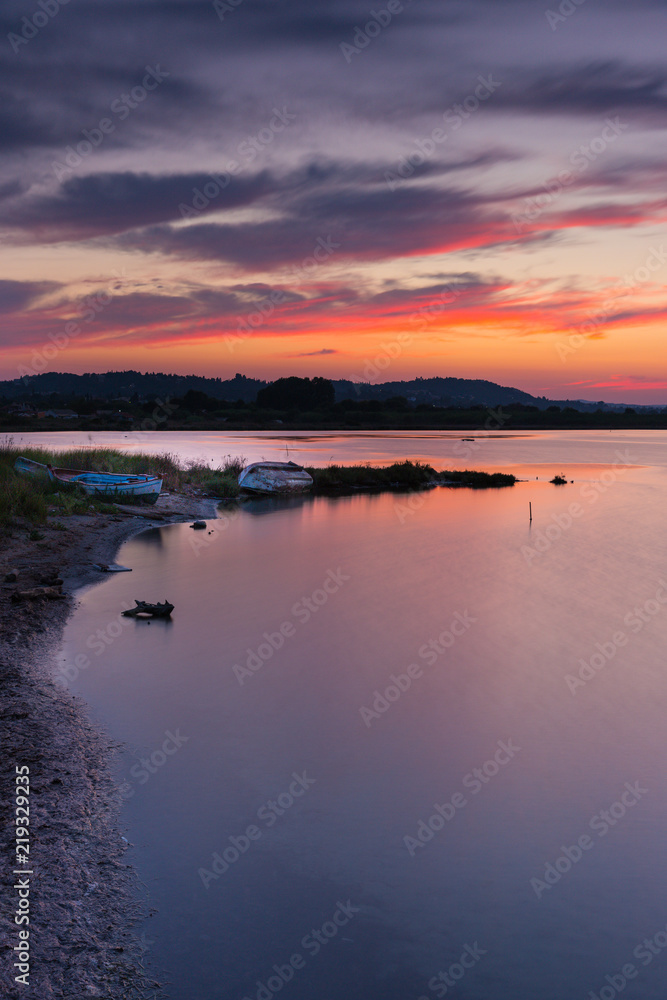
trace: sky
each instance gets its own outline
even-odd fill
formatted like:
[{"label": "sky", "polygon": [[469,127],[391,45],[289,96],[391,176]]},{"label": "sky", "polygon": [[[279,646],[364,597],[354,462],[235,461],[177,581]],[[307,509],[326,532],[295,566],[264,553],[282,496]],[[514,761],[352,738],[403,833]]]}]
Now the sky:
[{"label": "sky", "polygon": [[83,372],[132,369],[231,377],[237,372],[267,379],[296,374],[378,382],[432,376],[484,378],[548,397],[667,404],[667,353],[663,348],[667,306],[663,290],[667,276],[667,71],[664,58],[667,0],[497,0],[189,0],[3,0],[0,15],[0,377],[16,378],[44,371]]}]

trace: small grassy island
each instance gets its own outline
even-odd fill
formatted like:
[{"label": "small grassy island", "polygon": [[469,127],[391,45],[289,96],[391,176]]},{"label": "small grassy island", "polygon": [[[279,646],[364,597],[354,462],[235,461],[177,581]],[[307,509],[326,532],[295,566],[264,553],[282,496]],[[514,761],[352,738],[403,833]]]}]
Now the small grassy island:
[{"label": "small grassy island", "polygon": [[[94,448],[55,452],[37,448],[17,449],[11,441],[0,446],[0,529],[7,531],[16,517],[22,518],[34,525],[45,524],[49,515],[58,518],[97,511],[102,514],[114,513],[114,508],[102,499],[86,495],[75,487],[67,487],[40,477],[30,477],[17,473],[13,468],[16,458],[22,455],[40,463],[69,468],[119,473],[146,473],[162,476],[164,491],[191,496],[231,499],[240,498],[238,476],[245,463],[243,459],[228,457],[215,469],[201,463],[180,463],[175,455],[130,453],[109,449]],[[426,463],[406,461],[386,466],[356,465],[335,465],[307,470],[314,480],[312,495],[352,494],[361,491],[398,491],[427,489],[436,486],[482,488],[496,488],[515,485],[516,477],[510,474],[481,472],[472,470],[448,470],[439,472]]]},{"label": "small grassy island", "polygon": [[462,486],[477,488],[495,488],[515,485],[516,477],[510,474],[496,473],[492,474],[470,470],[438,472],[428,464],[406,461],[383,467],[375,467],[367,465],[357,465],[347,466],[333,465],[323,468],[306,468],[314,481],[313,494],[324,494],[376,490],[411,490],[427,488],[436,485],[457,487]]}]

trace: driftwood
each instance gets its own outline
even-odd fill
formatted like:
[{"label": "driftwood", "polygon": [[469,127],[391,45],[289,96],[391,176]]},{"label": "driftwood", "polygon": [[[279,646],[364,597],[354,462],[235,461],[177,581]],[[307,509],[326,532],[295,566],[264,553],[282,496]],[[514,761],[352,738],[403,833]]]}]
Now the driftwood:
[{"label": "driftwood", "polygon": [[149,512],[145,506],[143,507],[132,506],[125,504],[119,504],[114,502],[113,506],[117,509],[119,514],[124,514],[127,516],[138,516],[152,520],[165,520],[166,516],[165,514],[156,512]]},{"label": "driftwood", "polygon": [[175,606],[165,600],[165,602],[152,604],[144,601],[135,600],[136,607],[122,612],[122,616],[133,617],[147,616],[159,618],[169,618]]},{"label": "driftwood", "polygon": [[58,587],[50,586],[52,587],[38,587],[24,591],[15,591],[11,596],[12,601],[17,602],[24,600],[47,599],[51,600],[60,599],[64,599],[66,595],[63,594]]}]

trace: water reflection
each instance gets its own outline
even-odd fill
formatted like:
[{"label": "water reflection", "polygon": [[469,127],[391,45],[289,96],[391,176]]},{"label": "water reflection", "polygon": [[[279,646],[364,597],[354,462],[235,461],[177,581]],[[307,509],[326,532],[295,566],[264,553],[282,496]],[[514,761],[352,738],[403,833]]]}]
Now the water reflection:
[{"label": "water reflection", "polygon": [[299,495],[297,496],[279,496],[271,497],[267,496],[263,497],[258,496],[243,500],[243,512],[252,515],[257,516],[276,513],[277,512],[298,509],[313,499],[307,495]]},{"label": "water reflection", "polygon": [[[287,1000],[403,1000],[438,994],[428,983],[457,964],[467,945],[485,952],[451,992],[469,1000],[563,999],[595,995],[626,961],[639,968],[634,997],[662,1000],[664,971],[658,958],[645,968],[632,955],[638,943],[665,928],[667,789],[666,606],[635,630],[626,617],[653,599],[666,570],[663,551],[665,495],[662,467],[643,482],[624,475],[587,502],[580,481],[559,488],[535,480],[499,491],[437,490],[416,494],[253,501],[197,548],[187,524],[157,529],[160,545],[139,536],[124,545],[118,560],[134,569],[87,593],[68,630],[66,657],[74,657],[123,600],[164,591],[176,607],[171,626],[126,628],[75,685],[110,731],[131,748],[125,769],[163,744],[165,731],[180,735],[184,743],[127,801],[125,815],[132,854],[159,913],[150,921],[151,961],[168,972],[170,1000],[238,1000],[279,994]],[[621,629],[628,637],[574,694],[566,678],[593,663]],[[649,791],[621,816],[615,804],[635,781]],[[329,922],[335,930],[314,955],[305,941]],[[360,911],[338,931],[332,921],[340,903]],[[296,774],[314,782],[303,796],[290,795]],[[598,817],[605,811],[615,820],[602,837]],[[290,958],[298,953],[305,962],[289,977]],[[580,503],[582,515],[565,519],[571,503]],[[533,879],[550,886],[538,896]],[[588,835],[593,848],[576,847]]]},{"label": "water reflection", "polygon": [[150,547],[162,548],[164,544],[163,533],[161,527],[150,527],[136,536],[137,544]]}]

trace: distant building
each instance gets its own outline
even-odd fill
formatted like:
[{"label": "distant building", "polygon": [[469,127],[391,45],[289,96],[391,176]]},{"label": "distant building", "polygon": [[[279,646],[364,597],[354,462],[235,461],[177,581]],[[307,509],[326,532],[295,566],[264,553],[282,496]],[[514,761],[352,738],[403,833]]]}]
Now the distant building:
[{"label": "distant building", "polygon": [[97,417],[114,420],[121,420],[132,421],[133,419],[132,415],[119,410],[105,409],[99,409],[95,411],[95,416]]},{"label": "distant building", "polygon": [[74,419],[78,419],[79,415],[73,411],[65,409],[50,409],[45,411],[39,411],[37,414],[38,418],[49,418],[69,420]]},{"label": "distant building", "polygon": [[24,404],[12,404],[6,408],[6,412],[11,415],[28,418],[36,415],[34,409]]}]

